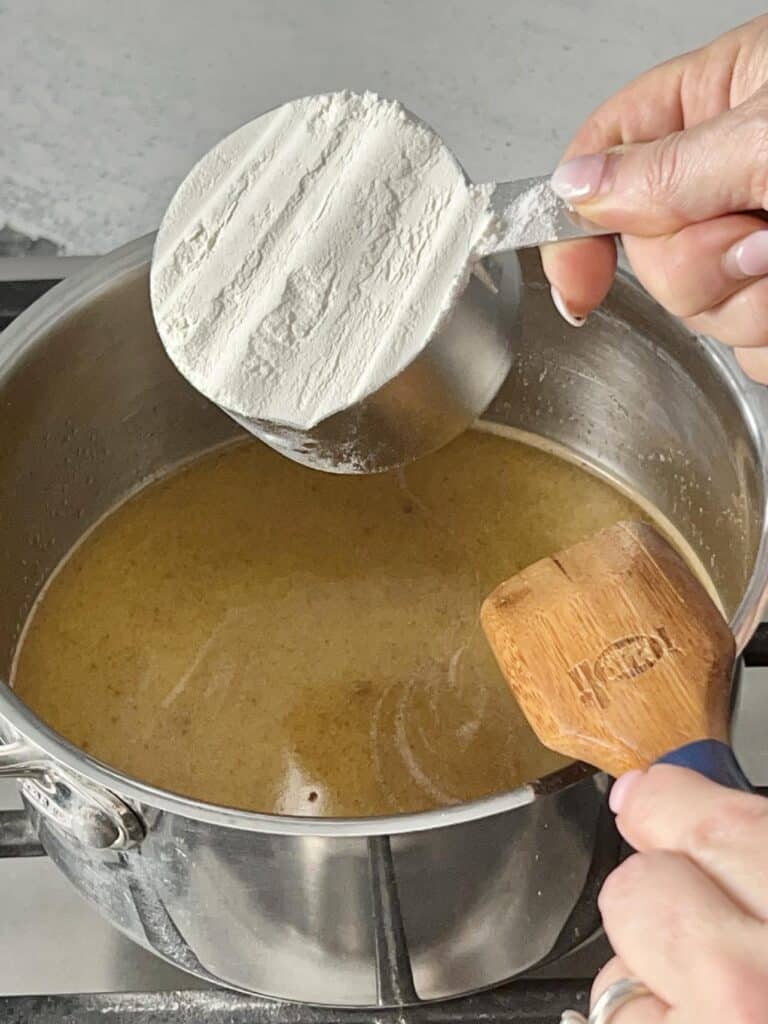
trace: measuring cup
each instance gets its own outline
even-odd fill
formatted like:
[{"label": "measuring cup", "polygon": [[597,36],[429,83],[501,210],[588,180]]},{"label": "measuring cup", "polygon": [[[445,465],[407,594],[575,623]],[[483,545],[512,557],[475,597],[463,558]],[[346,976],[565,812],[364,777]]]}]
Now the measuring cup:
[{"label": "measuring cup", "polygon": [[241,425],[279,452],[309,467],[336,473],[359,474],[380,472],[400,467],[440,448],[468,428],[489,405],[512,367],[521,283],[519,271],[514,258],[495,265],[491,254],[607,233],[605,229],[578,216],[550,189],[549,176],[495,184],[491,202],[500,227],[491,252],[477,265],[464,291],[460,294],[446,322],[408,366],[365,399],[338,412],[311,429],[303,430],[229,413]]},{"label": "measuring cup", "polygon": [[[304,465],[329,472],[348,474],[376,473],[400,467],[439,448],[463,432],[488,407],[512,367],[521,285],[519,267],[512,254],[503,261],[493,259],[494,254],[563,240],[607,233],[604,229],[579,217],[551,190],[548,176],[493,184],[490,202],[495,217],[494,234],[438,332],[434,333],[412,362],[373,392],[306,430],[253,418],[224,409],[239,424],[279,452]],[[408,110],[403,113],[436,138],[432,129]]]}]

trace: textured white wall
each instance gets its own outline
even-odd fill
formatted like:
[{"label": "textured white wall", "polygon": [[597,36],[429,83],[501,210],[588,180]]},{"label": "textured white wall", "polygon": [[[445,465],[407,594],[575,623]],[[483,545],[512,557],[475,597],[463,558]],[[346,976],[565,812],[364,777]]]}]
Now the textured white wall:
[{"label": "textured white wall", "polygon": [[69,253],[100,252],[155,228],[176,184],[195,160],[221,136],[254,115],[297,95],[341,88],[370,89],[399,98],[441,132],[475,180],[549,171],[577,122],[608,93],[649,65],[705,41],[730,26],[762,12],[754,0],[729,0],[729,4],[677,0],[337,0],[0,0],[0,222],[59,241]]}]

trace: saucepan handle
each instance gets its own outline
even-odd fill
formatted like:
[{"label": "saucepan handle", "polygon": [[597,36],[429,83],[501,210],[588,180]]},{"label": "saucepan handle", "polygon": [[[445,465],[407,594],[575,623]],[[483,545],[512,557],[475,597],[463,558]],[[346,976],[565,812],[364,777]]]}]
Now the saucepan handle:
[{"label": "saucepan handle", "polygon": [[14,778],[20,780],[20,790],[34,825],[43,820],[56,830],[92,849],[108,851],[123,850],[134,846],[144,838],[145,830],[137,813],[115,794],[52,760],[25,737],[18,735],[4,743],[0,743],[0,778]]},{"label": "saucepan handle", "polygon": [[691,769],[715,782],[728,787],[748,792],[755,791],[744,774],[731,747],[722,741],[711,739],[703,739],[685,745],[661,757],[657,763],[673,764]]},{"label": "saucepan handle", "polygon": [[0,745],[0,778],[29,779],[42,778],[50,767],[50,763],[40,750],[24,737],[18,737]]}]

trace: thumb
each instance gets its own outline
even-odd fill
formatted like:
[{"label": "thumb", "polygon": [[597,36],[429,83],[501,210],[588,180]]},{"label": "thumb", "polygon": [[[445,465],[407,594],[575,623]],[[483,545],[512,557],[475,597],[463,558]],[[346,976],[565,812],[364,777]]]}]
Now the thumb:
[{"label": "thumb", "polygon": [[652,142],[624,146],[597,154],[577,157],[561,165],[552,176],[552,189],[583,215],[617,232],[649,236],[671,233],[689,224],[736,212],[763,209],[768,185],[768,93],[762,90],[744,104],[683,131],[676,132]]}]

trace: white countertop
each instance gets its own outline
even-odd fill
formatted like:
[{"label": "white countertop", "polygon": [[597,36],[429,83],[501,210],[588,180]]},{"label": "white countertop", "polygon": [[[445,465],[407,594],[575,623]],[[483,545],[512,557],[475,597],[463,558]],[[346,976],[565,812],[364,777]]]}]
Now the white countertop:
[{"label": "white countertop", "polygon": [[192,163],[219,138],[248,119],[291,97],[342,88],[370,89],[399,98],[441,132],[475,180],[522,176],[550,171],[580,118],[620,85],[653,63],[699,44],[763,10],[758,0],[730,0],[729,4],[703,4],[696,0],[393,0],[67,0],[8,0],[0,5],[0,220],[30,235],[53,239],[68,253],[99,253],[155,228],[171,194]]}]

